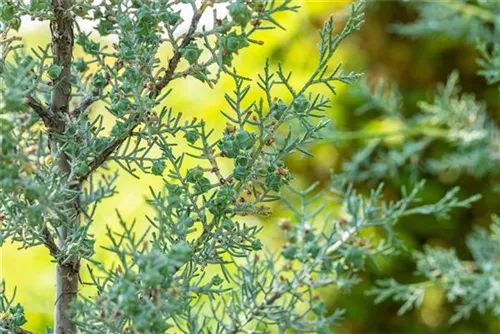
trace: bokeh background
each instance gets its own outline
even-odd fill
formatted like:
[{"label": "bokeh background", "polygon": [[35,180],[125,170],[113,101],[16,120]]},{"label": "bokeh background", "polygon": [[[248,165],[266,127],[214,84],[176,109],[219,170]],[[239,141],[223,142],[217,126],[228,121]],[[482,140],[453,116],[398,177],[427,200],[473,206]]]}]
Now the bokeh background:
[{"label": "bokeh background", "polygon": [[[373,305],[373,298],[365,294],[376,279],[392,276],[403,282],[411,281],[414,268],[410,255],[411,249],[419,249],[425,244],[457,248],[458,254],[465,259],[470,259],[465,246],[465,238],[475,225],[487,226],[491,213],[500,213],[500,197],[490,189],[491,178],[476,179],[465,175],[431,175],[422,171],[421,176],[428,180],[422,196],[427,201],[437,200],[456,183],[462,187],[460,197],[482,192],[484,198],[468,210],[455,210],[450,220],[438,221],[432,217],[414,216],[399,223],[398,232],[408,250],[393,258],[385,260],[382,266],[369,268],[368,272],[362,275],[363,282],[349,295],[342,295],[333,290],[321,292],[330,310],[341,307],[347,310],[343,325],[336,330],[340,333],[500,333],[500,321],[490,316],[474,313],[470,319],[450,326],[447,321],[452,311],[439,290],[429,290],[422,307],[403,316],[397,316],[398,305],[388,302],[378,305]],[[478,98],[486,100],[493,119],[500,120],[499,106],[500,100],[497,88],[487,86],[483,79],[475,75],[477,51],[469,44],[443,36],[415,39],[399,36],[390,32],[389,28],[392,23],[413,21],[416,13],[401,3],[394,1],[381,1],[368,6],[366,21],[362,31],[351,37],[342,45],[333,62],[343,62],[345,71],[364,72],[370,83],[380,78],[398,84],[403,94],[406,115],[417,112],[416,101],[431,100],[437,84],[444,81],[453,69],[459,69],[461,76],[461,84],[465,91],[476,94]],[[235,64],[241,74],[255,78],[268,56],[272,62],[282,61],[286,69],[293,70],[297,82],[307,76],[316,64],[315,46],[318,41],[317,31],[330,15],[338,17],[340,28],[348,1],[295,1],[303,7],[298,13],[282,15],[281,20],[287,31],[261,32],[265,45],[242,51]],[[54,288],[54,267],[46,250],[40,247],[25,251],[16,251],[16,245],[4,245],[1,250],[0,276],[6,279],[9,287],[17,286],[17,299],[25,306],[28,320],[26,329],[45,334],[45,328],[52,325],[52,316]],[[118,182],[118,194],[100,205],[93,231],[99,245],[105,244],[104,232],[106,225],[117,227],[116,207],[127,222],[137,218],[138,226],[144,229],[147,223],[144,217],[151,209],[144,203],[149,191],[148,186],[158,189],[162,185],[157,177],[145,176],[138,180],[122,172]],[[169,105],[189,118],[195,116],[204,118],[210,126],[221,132],[225,122],[218,110],[226,108],[222,94],[232,88],[231,79],[225,79],[212,90],[196,81],[189,79],[174,82],[174,90],[180,93],[172,95]],[[325,187],[328,185],[331,168],[339,172],[363,142],[323,141],[311,149],[317,158],[292,156],[287,162],[296,179],[294,184],[302,186],[318,181]],[[338,130],[360,129],[375,126],[383,129],[392,125],[352,112],[363,102],[353,88],[340,86],[328,113]],[[273,215],[265,219],[254,217],[249,219],[264,226],[263,241],[271,248],[278,247],[281,241],[277,221],[282,214],[277,206]],[[29,47],[44,46],[48,42],[48,26],[44,23],[31,26],[24,31],[25,42]],[[411,183],[404,170],[397,179],[386,180],[388,196],[395,196],[400,186]],[[103,261],[112,260],[97,246],[97,258]],[[425,153],[431,156],[437,154],[443,148],[437,147]],[[97,114],[101,111],[97,105],[91,112]],[[358,186],[368,188],[370,181]]]}]

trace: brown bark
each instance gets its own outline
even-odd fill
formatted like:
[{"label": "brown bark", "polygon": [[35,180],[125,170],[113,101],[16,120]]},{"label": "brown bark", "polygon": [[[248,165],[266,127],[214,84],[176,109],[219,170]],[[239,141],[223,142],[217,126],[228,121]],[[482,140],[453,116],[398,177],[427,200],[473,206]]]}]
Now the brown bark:
[{"label": "brown bark", "polygon": [[67,313],[71,304],[77,298],[78,282],[78,268],[70,265],[63,265],[57,264],[56,275],[56,294],[54,323],[54,334],[65,334],[76,333],[76,327],[70,318]]},{"label": "brown bark", "polygon": [[[54,57],[54,64],[64,67],[61,74],[55,81],[57,84],[52,91],[51,108],[52,113],[57,116],[68,112],[69,108],[69,103],[71,95],[71,85],[70,81],[71,67],[74,39],[73,32],[73,20],[72,15],[69,9],[72,5],[72,0],[52,0],[52,6],[54,17],[50,24],[52,39],[52,50]],[[59,131],[63,131],[62,127],[54,130]],[[64,124],[62,121],[60,125]]]},{"label": "brown bark", "polygon": [[[53,133],[60,133],[64,131],[65,123],[64,118],[69,112],[69,105],[71,97],[71,85],[70,78],[74,39],[72,14],[69,10],[73,4],[73,0],[52,0],[52,9],[54,17],[50,24],[52,39],[52,50],[55,64],[63,68],[59,77],[54,81],[56,85],[52,92],[50,109],[53,120],[49,131]],[[57,264],[56,273],[56,287],[54,325],[54,334],[65,334],[76,333],[76,327],[68,315],[69,306],[76,299],[78,287],[79,259],[74,259],[64,264]],[[70,220],[58,229],[58,243],[59,249],[63,249],[68,235],[72,228],[79,224],[79,217],[78,202],[70,204],[68,209]],[[68,157],[62,153],[57,164],[62,173],[69,174],[71,169]],[[51,148],[55,153],[59,151],[60,143],[53,139],[51,139]]]}]

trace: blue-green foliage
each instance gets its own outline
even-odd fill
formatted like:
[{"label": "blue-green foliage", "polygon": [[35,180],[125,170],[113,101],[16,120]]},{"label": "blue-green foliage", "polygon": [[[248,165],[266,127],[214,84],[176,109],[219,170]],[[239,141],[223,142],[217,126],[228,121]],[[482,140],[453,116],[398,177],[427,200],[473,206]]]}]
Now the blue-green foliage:
[{"label": "blue-green foliage", "polygon": [[[302,83],[292,83],[290,72],[268,61],[254,84],[231,67],[235,56],[260,42],[254,39],[254,32],[281,27],[275,15],[297,9],[290,0],[217,1],[227,7],[229,16],[217,19],[211,28],[201,28],[201,18],[215,3],[202,1],[109,0],[79,3],[67,10],[69,15],[93,22],[100,36],[114,36],[118,41],[110,47],[74,25],[74,42],[85,54],[66,67],[56,63],[50,47],[27,51],[16,36],[23,14],[53,22],[56,9],[50,1],[38,0],[29,2],[8,0],[0,3],[1,32],[11,37],[0,41],[3,48],[0,69],[5,85],[0,102],[0,244],[14,240],[22,249],[45,244],[56,264],[77,270],[85,259],[94,295],[81,295],[71,306],[71,316],[79,331],[86,333],[163,333],[172,328],[184,333],[225,333],[286,331],[327,333],[341,319],[342,309],[329,314],[317,290],[332,285],[346,292],[361,280],[358,275],[370,263],[401,248],[393,228],[400,218],[416,213],[447,218],[452,208],[468,208],[479,196],[459,200],[456,187],[435,203],[418,203],[421,181],[395,201],[384,201],[380,179],[393,176],[433,141],[446,140],[455,151],[438,160],[424,162],[427,170],[437,172],[451,167],[480,177],[497,171],[498,127],[488,118],[484,105],[469,94],[459,94],[458,75],[453,73],[432,102],[420,102],[421,115],[407,119],[400,112],[402,99],[395,86],[378,85],[373,96],[366,87],[361,89],[368,102],[357,111],[362,114],[378,109],[385,117],[398,119],[403,125],[402,135],[412,138],[399,150],[388,148],[377,154],[381,140],[367,144],[345,168],[342,177],[334,177],[329,192],[316,192],[314,186],[302,192],[290,186],[293,176],[284,161],[292,152],[310,155],[309,146],[321,139],[330,121],[324,116],[331,100],[313,89],[320,85],[335,94],[336,84],[353,84],[361,75],[343,72],[338,65],[331,68],[331,61],[341,42],[363,24],[363,1],[354,3],[343,27],[338,31],[330,18],[319,33],[317,66]],[[498,311],[498,293],[487,293],[498,281],[497,253],[488,250],[499,240],[497,227],[491,235],[482,230],[468,241],[476,264],[470,269],[451,252],[429,249],[417,256],[419,272],[430,280],[423,285],[403,286],[393,281],[382,283],[381,298],[393,296],[405,302],[404,309],[419,303],[428,284],[440,284],[451,300],[464,300],[454,320],[468,315],[471,309]],[[110,246],[106,248],[119,261],[114,265],[94,260],[94,236],[89,232],[98,203],[116,193],[115,182],[119,173],[99,173],[111,162],[137,178],[142,173],[155,175],[164,186],[148,198],[155,213],[143,219],[151,225],[145,233],[137,235],[133,224],[121,221],[120,231],[107,230]],[[212,88],[223,76],[233,77],[235,89],[224,96],[228,107],[222,112],[228,123],[223,133],[213,132],[201,117],[187,120],[169,106],[170,82],[191,76]],[[290,195],[283,198],[293,218],[280,221],[285,243],[281,251],[272,254],[258,237],[262,227],[242,222],[241,216],[270,215],[268,203],[279,200],[287,188]],[[25,322],[23,309],[7,297],[1,288],[0,330],[19,333]],[[493,84],[498,83],[498,50],[483,49],[482,74]],[[53,94],[65,79],[71,82],[68,110],[53,109]],[[102,115],[91,120],[88,108],[98,101],[104,104],[115,124],[106,129]],[[357,192],[352,182],[374,179],[378,185],[367,196]],[[385,138],[368,132],[336,133],[336,139]],[[184,31],[178,5],[185,5],[193,14]],[[335,200],[343,210],[338,216],[327,212],[328,200]],[[168,59],[158,59],[158,49],[167,44],[171,49]],[[263,98],[253,101],[248,98],[249,89],[260,89]],[[480,17],[494,13],[496,7],[487,8],[482,1]],[[184,138],[190,150],[180,152],[176,143]],[[221,161],[229,162],[233,168],[223,175]],[[491,43],[484,27],[473,30]],[[187,159],[196,160],[195,167],[184,171]],[[376,232],[372,239],[360,236],[368,229]],[[464,1],[452,8],[470,8]],[[66,70],[71,72],[70,79],[62,77]],[[421,17],[428,20],[425,5]]]}]

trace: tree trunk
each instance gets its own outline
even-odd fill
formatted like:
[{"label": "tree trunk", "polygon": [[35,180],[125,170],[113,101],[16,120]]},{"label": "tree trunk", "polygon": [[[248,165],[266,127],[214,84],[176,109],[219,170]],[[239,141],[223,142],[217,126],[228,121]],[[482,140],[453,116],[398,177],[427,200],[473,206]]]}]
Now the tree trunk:
[{"label": "tree trunk", "polygon": [[70,304],[76,299],[78,286],[78,268],[74,268],[70,265],[63,265],[57,264],[56,275],[56,296],[54,322],[54,334],[65,334],[76,333],[76,327],[67,314]]},{"label": "tree trunk", "polygon": [[[70,9],[73,4],[73,0],[52,0],[52,9],[54,17],[50,23],[52,42],[52,50],[54,58],[54,64],[63,67],[60,76],[54,80],[55,86],[52,92],[50,109],[55,118],[54,123],[54,128],[48,130],[51,132],[60,133],[64,131],[65,126],[64,115],[69,113],[69,105],[71,97],[71,84],[70,80],[74,41],[73,26],[73,17]],[[69,317],[68,312],[70,305],[76,298],[78,287],[79,259],[75,258],[64,264],[57,264],[56,273],[56,289],[54,317],[54,334],[65,334],[76,333],[76,327]],[[59,249],[64,249],[67,236],[75,226],[79,224],[80,215],[78,202],[73,202],[68,209],[70,219],[58,230],[58,239]],[[51,139],[51,150],[55,153],[59,153],[58,165],[61,172],[68,175],[71,170],[69,159],[64,153],[59,152],[60,144],[55,139]]]},{"label": "tree trunk", "polygon": [[[50,24],[52,40],[52,50],[54,58],[54,64],[63,68],[59,77],[53,82],[57,83],[52,92],[51,101],[51,109],[55,116],[60,116],[65,113],[67,114],[69,109],[69,103],[71,96],[71,85],[70,78],[74,39],[73,32],[73,22],[72,13],[68,10],[72,5],[72,0],[52,0],[52,8],[54,17]],[[64,130],[64,123],[61,119],[57,120],[58,128],[51,130],[59,132]]]}]

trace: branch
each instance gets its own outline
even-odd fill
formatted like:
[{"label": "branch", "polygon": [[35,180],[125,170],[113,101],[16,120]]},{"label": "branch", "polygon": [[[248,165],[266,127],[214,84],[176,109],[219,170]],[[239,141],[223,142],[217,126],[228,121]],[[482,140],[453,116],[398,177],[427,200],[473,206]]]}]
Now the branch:
[{"label": "branch", "polygon": [[263,300],[261,304],[255,308],[251,310],[247,317],[241,322],[235,326],[235,327],[228,331],[229,334],[235,334],[242,330],[243,328],[265,310],[265,308],[271,306],[286,293],[291,289],[287,287],[287,289],[275,292],[272,296],[268,298]]},{"label": "branch", "polygon": [[[100,99],[100,90],[93,90],[85,96],[80,102],[70,113],[70,115],[77,117],[82,112],[88,108],[92,104]],[[123,67],[123,62],[121,61],[117,61],[113,67],[113,70],[118,71]],[[106,80],[107,80],[105,84],[101,89],[101,91],[109,84],[110,80],[110,76],[106,73]]]},{"label": "branch", "polygon": [[[154,98],[159,95],[162,90],[172,81],[176,69],[182,57],[182,49],[190,43],[195,33],[200,20],[207,5],[203,4],[201,8],[195,13],[192,19],[191,24],[180,46],[169,61],[169,66],[165,71],[165,75],[161,80],[157,82],[150,94],[150,98]],[[140,123],[140,120],[136,120],[126,135],[110,143],[103,152],[92,161],[89,165],[89,171],[79,179],[80,184],[82,183],[105,162],[114,151],[129,138]],[[74,110],[83,110],[89,105],[94,102],[95,97],[89,94]]]},{"label": "branch", "polygon": [[34,98],[34,97],[29,96],[25,98],[25,103],[41,118],[46,125],[47,127],[51,120],[51,113],[48,107],[43,106],[41,102]]},{"label": "branch", "polygon": [[90,163],[88,172],[83,176],[79,180],[80,184],[84,182],[88,177],[100,167],[117,148],[132,134],[134,130],[139,124],[137,121],[135,124],[126,135],[110,143],[102,153],[98,156]]},{"label": "branch", "polygon": [[60,250],[58,246],[56,245],[52,236],[46,227],[45,227],[42,232],[44,237],[44,245],[49,249],[50,255],[51,255],[55,258],[58,253]]},{"label": "branch", "polygon": [[92,92],[85,96],[81,102],[71,111],[71,115],[75,115],[77,116],[82,112],[88,108],[88,107],[99,99],[99,93],[96,91],[92,91]]},{"label": "branch", "polygon": [[44,105],[38,100],[35,97],[29,96],[25,98],[25,102],[42,120],[45,125],[48,129],[61,129],[64,125],[60,118],[53,113],[51,109]]},{"label": "branch", "polygon": [[[57,127],[57,121],[49,108],[45,106],[38,100],[34,97],[29,95],[24,98],[24,103],[30,107],[42,120],[47,128],[53,128]],[[4,69],[4,63],[8,53],[18,48],[24,47],[24,44],[12,45],[11,44],[17,41],[21,41],[22,37],[14,36],[4,40],[0,40],[0,47],[3,51],[2,57],[0,59],[0,75],[3,75]]]},{"label": "branch", "polygon": [[169,84],[173,77],[175,71],[182,57],[182,49],[186,47],[191,41],[196,31],[196,29],[206,7],[205,2],[200,9],[200,10],[195,13],[192,19],[190,27],[179,48],[174,54],[174,56],[170,59],[168,68],[165,72],[165,76],[156,84],[155,89],[151,93],[151,95],[156,96]]}]

